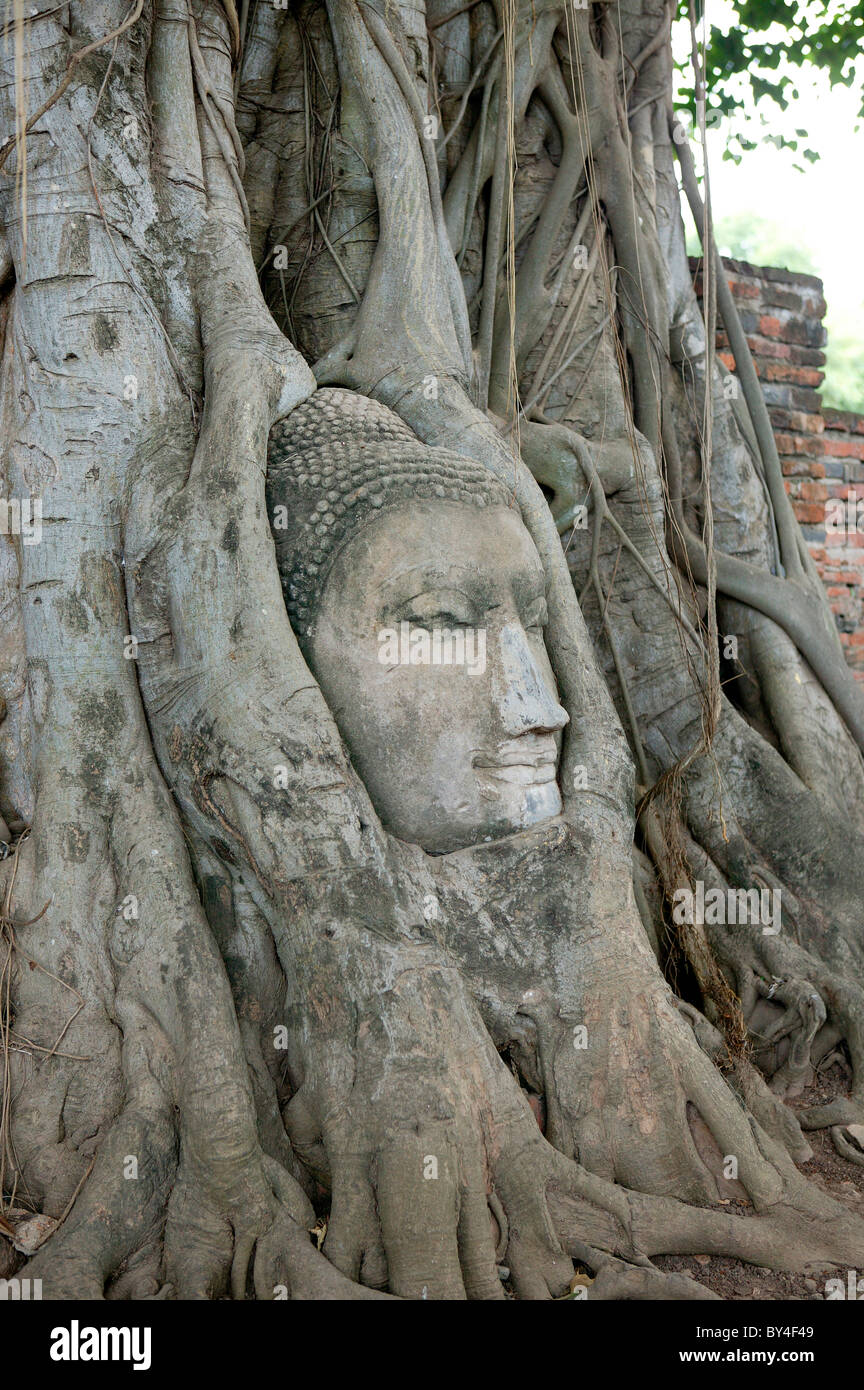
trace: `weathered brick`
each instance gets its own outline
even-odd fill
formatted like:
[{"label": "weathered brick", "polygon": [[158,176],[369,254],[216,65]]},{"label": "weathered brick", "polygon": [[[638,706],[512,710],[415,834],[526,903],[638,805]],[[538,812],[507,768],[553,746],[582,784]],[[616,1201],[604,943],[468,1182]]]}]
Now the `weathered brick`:
[{"label": "weathered brick", "polygon": [[822,567],[821,574],[824,582],[835,584],[842,583],[848,585],[857,585],[861,583],[861,571],[828,565]]},{"label": "weathered brick", "polygon": [[806,296],[799,290],[777,284],[767,283],[762,288],[761,298],[764,305],[783,309],[801,314],[806,302]]},{"label": "weathered brick", "polygon": [[825,522],[825,510],[824,505],[793,500],[793,509],[798,520],[803,523],[819,524]]},{"label": "weathered brick", "polygon": [[821,478],[825,476],[825,466],[820,460],[809,458],[803,457],[780,457],[782,471],[786,477]]},{"label": "weathered brick", "polygon": [[825,484],[807,479],[800,484],[800,496],[803,501],[824,502],[829,496],[829,490]]},{"label": "weathered brick", "polygon": [[780,322],[777,332],[777,336],[780,341],[785,343],[794,344],[803,348],[820,348],[825,342],[826,334],[821,322],[798,317],[791,317],[785,322]]},{"label": "weathered brick", "polygon": [[845,498],[851,498],[856,501],[860,499],[864,499],[864,491],[855,487],[855,485],[845,481],[832,481],[828,486],[828,491],[832,497]]},{"label": "weathered brick", "polygon": [[[850,666],[864,688],[864,532],[855,527],[857,501],[864,500],[864,400],[861,413],[823,409],[819,388],[824,380],[825,306],[822,283],[818,278],[779,267],[757,267],[744,262],[724,260],[724,266],[769,412],[785,484],[804,537],[823,583]],[[716,350],[721,370],[735,371],[735,363],[723,325],[718,323]],[[826,514],[830,507],[833,516],[838,501],[846,504],[850,529],[826,534]],[[702,293],[702,260],[690,259],[696,293]]]},{"label": "weathered brick", "polygon": [[769,405],[777,404],[805,410],[818,408],[820,400],[819,394],[815,389],[767,381],[763,387],[763,395]]},{"label": "weathered brick", "polygon": [[747,341],[751,352],[755,358],[785,359],[792,361],[793,348],[790,344],[755,335],[749,335]]},{"label": "weathered brick", "polygon": [[748,266],[749,271],[755,270],[763,278],[769,281],[781,281],[785,283],[809,287],[815,290],[821,295],[823,287],[822,279],[807,273],[790,271],[784,268],[772,267],[752,267]]},{"label": "weathered brick", "polygon": [[795,345],[790,345],[790,360],[797,365],[822,366],[826,364],[826,354],[819,348]]},{"label": "weathered brick", "polygon": [[791,434],[783,432],[776,432],[776,440],[778,451],[787,455],[818,457],[822,450],[822,442],[817,438],[803,434]]},{"label": "weathered brick", "polygon": [[770,412],[773,428],[778,431],[782,430],[795,433],[819,434],[825,429],[822,414],[788,410],[775,407]]},{"label": "weathered brick", "polygon": [[825,454],[831,457],[842,458],[864,459],[864,438],[846,439],[829,434],[824,437],[822,444]]},{"label": "weathered brick", "polygon": [[799,366],[776,362],[765,362],[757,365],[759,377],[767,381],[774,381],[787,382],[798,385],[813,387],[820,385],[824,378],[824,373],[815,368]]},{"label": "weathered brick", "polygon": [[826,429],[840,429],[852,432],[856,424],[860,422],[862,418],[853,412],[844,411],[829,407],[826,407],[823,411]]}]

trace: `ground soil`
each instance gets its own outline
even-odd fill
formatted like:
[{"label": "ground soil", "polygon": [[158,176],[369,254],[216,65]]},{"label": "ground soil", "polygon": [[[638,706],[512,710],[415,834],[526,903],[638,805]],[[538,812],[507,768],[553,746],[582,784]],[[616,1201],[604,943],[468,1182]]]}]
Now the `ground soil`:
[{"label": "ground soil", "polygon": [[[716,1256],[657,1256],[653,1262],[666,1272],[685,1272],[726,1300],[825,1300],[825,1277],[790,1274],[757,1268],[735,1259]],[[864,1169],[842,1158],[834,1147],[829,1130],[810,1132],[807,1137],[813,1151],[813,1158],[801,1166],[801,1171],[830,1195],[864,1217]],[[796,1110],[826,1103],[845,1091],[848,1083],[848,1069],[841,1059],[828,1059],[810,1086],[789,1104]]]}]

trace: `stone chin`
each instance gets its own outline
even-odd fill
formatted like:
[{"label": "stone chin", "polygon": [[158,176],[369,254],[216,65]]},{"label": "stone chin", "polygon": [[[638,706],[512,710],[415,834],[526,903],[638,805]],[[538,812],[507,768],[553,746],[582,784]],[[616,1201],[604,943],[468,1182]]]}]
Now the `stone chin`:
[{"label": "stone chin", "polygon": [[556,760],[539,768],[519,763],[506,765],[499,768],[477,767],[476,771],[479,793],[489,809],[490,822],[494,821],[498,838],[559,815],[562,810],[562,801],[556,775]]},{"label": "stone chin", "polygon": [[522,810],[515,828],[524,828],[559,815],[562,810],[562,800],[557,782],[553,781],[544,785],[530,788],[525,791]]},{"label": "stone chin", "polygon": [[422,847],[431,853],[451,852],[459,849],[506,839],[523,831],[553,820],[561,815],[564,808],[558,784],[554,782],[542,787],[524,788],[518,793],[501,799],[487,823],[477,828],[469,840],[458,841],[458,837],[453,837],[444,849],[428,843]]},{"label": "stone chin", "polygon": [[[453,804],[451,788],[437,801],[433,800],[427,808],[427,815],[410,823],[401,821],[398,807],[391,803],[395,816],[381,816],[384,826],[399,838],[418,845],[428,854],[441,855],[499,841],[561,816],[563,806],[559,786],[554,776],[541,782],[501,780],[489,776],[486,769],[477,769],[475,799],[460,805]],[[508,768],[508,775],[523,770]]]}]

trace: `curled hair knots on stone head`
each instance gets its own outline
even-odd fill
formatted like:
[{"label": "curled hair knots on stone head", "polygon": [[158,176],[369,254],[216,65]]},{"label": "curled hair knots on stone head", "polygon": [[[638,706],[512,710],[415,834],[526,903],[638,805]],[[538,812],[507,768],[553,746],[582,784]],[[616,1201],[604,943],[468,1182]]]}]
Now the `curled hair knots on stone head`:
[{"label": "curled hair knots on stone head", "polygon": [[423,444],[392,410],[357,393],[333,388],[320,389],[272,429],[268,449],[267,500],[286,605],[295,631],[305,637],[332,564],[343,545],[375,516],[388,507],[422,499],[440,499],[480,507],[511,504],[503,485],[481,464],[451,452]]}]

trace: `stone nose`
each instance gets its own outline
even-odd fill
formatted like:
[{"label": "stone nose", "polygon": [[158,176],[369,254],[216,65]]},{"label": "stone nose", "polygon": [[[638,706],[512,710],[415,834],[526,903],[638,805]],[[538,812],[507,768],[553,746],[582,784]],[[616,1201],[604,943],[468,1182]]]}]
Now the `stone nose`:
[{"label": "stone nose", "polygon": [[543,672],[536,660],[524,628],[514,623],[507,623],[500,632],[500,647],[501,661],[497,684],[498,710],[506,733],[513,738],[528,733],[554,733],[562,729],[569,721],[569,715],[558,702],[556,692],[549,677]]}]

